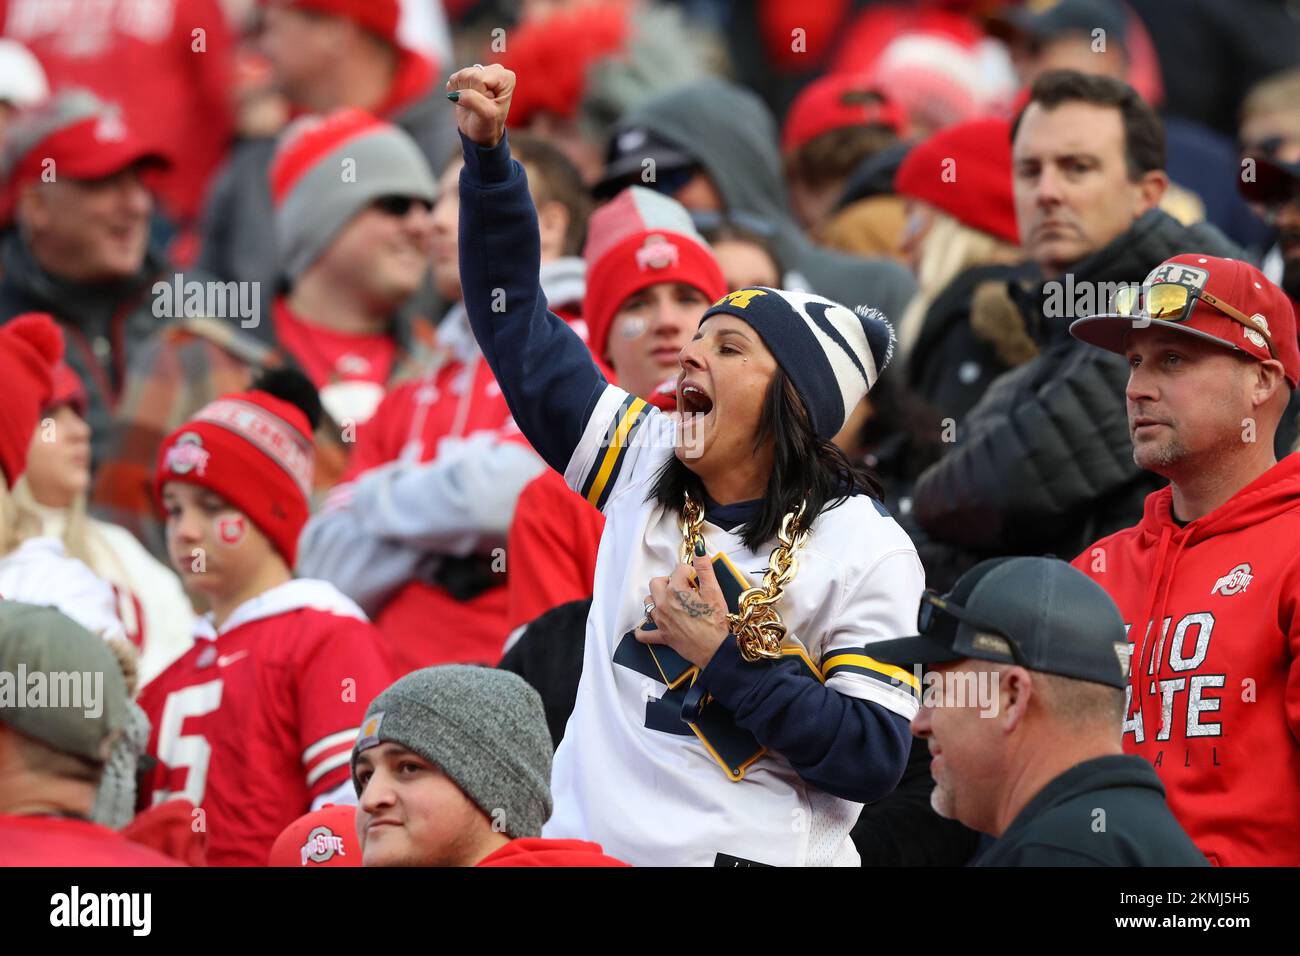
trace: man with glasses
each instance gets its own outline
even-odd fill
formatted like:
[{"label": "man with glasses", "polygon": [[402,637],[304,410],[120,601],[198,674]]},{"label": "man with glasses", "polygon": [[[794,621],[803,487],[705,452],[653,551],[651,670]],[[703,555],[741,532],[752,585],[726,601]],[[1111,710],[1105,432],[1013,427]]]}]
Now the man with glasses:
[{"label": "man with glasses", "polygon": [[436,193],[435,177],[414,140],[401,129],[360,110],[344,109],[323,117],[305,116],[283,133],[269,175],[282,284],[275,291],[228,284],[227,300],[259,305],[250,317],[210,315],[202,303],[174,294],[162,317],[175,319],[153,336],[132,364],[109,459],[102,468],[94,494],[95,503],[115,521],[131,528],[148,547],[163,555],[161,528],[146,490],[160,440],[211,399],[246,388],[257,370],[288,365],[299,367],[318,389],[326,415],[317,434],[316,488],[330,488],[344,472],[359,426],[374,413],[390,384],[414,377],[431,359],[435,330],[427,318],[409,317],[403,309],[428,276],[433,230],[431,209]]},{"label": "man with glasses", "polygon": [[1120,609],[1133,649],[1123,740],[1125,752],[1149,759],[1166,787],[1172,811],[1207,857],[1221,865],[1300,865],[1300,551],[1300,454],[1275,458],[1274,432],[1300,377],[1300,356],[1293,305],[1259,270],[1242,261],[1192,254],[1175,256],[1154,269],[1140,288],[1120,291],[1109,314],[1079,319],[1070,328],[1075,338],[1127,357],[1130,373],[1125,395],[1135,463],[1169,480],[1169,485],[1148,497],[1140,523],[1096,542],[1075,559],[1074,565],[1106,589]]},{"label": "man with glasses", "polygon": [[936,812],[997,839],[975,862],[980,866],[1205,866],[1206,861],[1166,807],[1161,783],[1146,761],[1121,753],[1120,734],[1128,646],[1120,616],[1103,589],[1063,562],[1052,558],[1018,557],[987,560],[973,567],[942,597],[927,591],[921,600],[917,635],[872,645],[872,657],[885,664],[926,667],[920,710],[912,722],[912,734],[929,742],[935,786],[930,800]]}]

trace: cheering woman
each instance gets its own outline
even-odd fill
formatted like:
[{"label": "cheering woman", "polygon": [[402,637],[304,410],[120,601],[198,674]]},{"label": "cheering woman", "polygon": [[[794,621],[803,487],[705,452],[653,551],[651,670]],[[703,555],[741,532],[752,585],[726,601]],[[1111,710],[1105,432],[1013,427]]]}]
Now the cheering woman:
[{"label": "cheering woman", "polygon": [[[848,836],[864,802],[879,800],[899,782],[909,750],[909,722],[917,707],[916,677],[870,657],[873,642],[914,632],[924,573],[911,541],[879,503],[877,486],[830,442],[890,357],[891,328],[873,309],[853,310],[814,295],[759,287],[730,292],[707,310],[694,339],[679,354],[678,413],[665,414],[603,379],[582,341],[549,311],[538,285],[539,227],[523,169],[512,159],[504,128],[516,76],[496,64],[460,70],[448,82],[462,136],[460,264],[464,300],[477,338],[519,426],[548,464],[605,514],[576,705],[553,764],[554,809],[545,836],[597,840],[612,854],[638,865],[856,865],[859,858]],[[661,268],[689,250],[669,232],[644,239],[643,268]]]}]

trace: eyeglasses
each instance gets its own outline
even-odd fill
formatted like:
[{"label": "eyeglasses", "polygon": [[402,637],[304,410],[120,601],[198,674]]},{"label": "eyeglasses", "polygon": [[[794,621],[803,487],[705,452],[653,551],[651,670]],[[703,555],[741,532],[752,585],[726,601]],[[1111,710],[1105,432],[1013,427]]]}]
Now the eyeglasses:
[{"label": "eyeglasses", "polygon": [[418,204],[427,212],[431,211],[433,205],[425,199],[399,195],[391,195],[377,198],[371,203],[371,207],[387,215],[402,218],[408,215],[412,206]]},{"label": "eyeglasses", "polygon": [[1126,286],[1119,289],[1112,298],[1113,313],[1124,317],[1157,319],[1169,322],[1183,322],[1190,317],[1199,298],[1239,324],[1263,337],[1272,358],[1276,359],[1277,355],[1269,332],[1255,323],[1242,312],[1204,290],[1173,282],[1160,282],[1147,287]]},{"label": "eyeglasses", "polygon": [[917,631],[921,636],[932,636],[931,631],[939,626],[943,617],[965,624],[976,631],[972,643],[974,649],[1009,655],[1013,662],[1022,667],[1029,667],[1016,641],[999,629],[984,621],[965,608],[927,589],[922,595],[918,611]]}]

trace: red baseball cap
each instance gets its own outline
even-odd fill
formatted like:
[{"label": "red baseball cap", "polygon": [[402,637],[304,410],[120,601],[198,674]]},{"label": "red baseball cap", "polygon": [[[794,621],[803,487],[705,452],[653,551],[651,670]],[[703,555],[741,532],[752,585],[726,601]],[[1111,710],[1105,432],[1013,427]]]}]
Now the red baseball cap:
[{"label": "red baseball cap", "polygon": [[344,867],[361,866],[361,849],[355,824],[356,806],[331,804],[301,816],[283,830],[272,846],[267,865],[271,867]]},{"label": "red baseball cap", "polygon": [[276,6],[296,9],[349,20],[392,45],[398,45],[397,36],[401,10],[399,0],[262,0],[263,6]]},{"label": "red baseball cap", "polygon": [[905,135],[907,119],[904,109],[864,75],[848,73],[836,73],[818,79],[803,89],[788,109],[782,135],[782,151],[786,153],[798,149],[820,135],[842,128],[869,125],[885,126],[900,135]]},{"label": "red baseball cap", "polygon": [[[1248,354],[1262,362],[1275,357],[1282,364],[1285,377],[1293,389],[1300,383],[1300,343],[1297,339],[1295,308],[1287,295],[1251,264],[1239,260],[1189,253],[1168,258],[1149,274],[1141,285],[1142,309],[1083,317],[1071,323],[1070,333],[1079,340],[1122,355],[1126,333],[1135,328],[1162,327],[1195,336]],[[1152,301],[1153,289],[1165,283],[1189,288],[1190,308],[1169,317],[1150,317],[1148,303]],[[1228,313],[1237,312],[1241,318],[1234,318]]]},{"label": "red baseball cap", "polygon": [[56,176],[76,180],[96,180],[108,177],[138,163],[161,169],[171,165],[167,155],[135,136],[123,120],[120,111],[85,89],[68,89],[54,96],[41,105],[19,115],[5,131],[3,160],[0,164],[0,177],[9,180],[4,199],[6,208],[10,208],[19,188],[51,172]]}]

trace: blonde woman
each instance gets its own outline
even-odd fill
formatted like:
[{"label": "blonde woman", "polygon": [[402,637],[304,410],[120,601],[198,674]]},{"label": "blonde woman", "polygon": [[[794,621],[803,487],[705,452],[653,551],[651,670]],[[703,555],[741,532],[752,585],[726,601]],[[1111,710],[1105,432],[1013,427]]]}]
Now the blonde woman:
[{"label": "blonde woman", "polygon": [[900,352],[907,369],[907,385],[942,416],[960,420],[997,375],[1035,355],[1036,350],[1006,290],[1024,256],[1020,248],[1012,191],[1010,129],[1006,119],[980,119],[945,129],[913,148],[898,169],[894,188],[907,202],[908,214],[901,249],[917,277],[919,290],[902,315],[898,330]]},{"label": "blonde woman", "polygon": [[[30,511],[23,510],[10,489],[24,478],[32,435],[53,392],[53,370],[63,351],[62,334],[48,315],[33,313],[19,316],[0,327],[0,443],[0,599],[54,607],[106,641],[123,670],[129,694],[134,697],[138,680],[136,650],[125,640],[112,588],[80,561],[66,555],[61,541],[43,534],[40,522]],[[149,736],[149,722],[141,709],[132,703],[126,724],[105,765],[90,818],[115,829],[126,825],[134,815],[136,764]]]},{"label": "blonde woman", "polygon": [[87,516],[87,496],[90,485],[90,428],[83,417],[85,394],[81,382],[67,365],[61,362],[54,369],[54,391],[29,444],[26,472],[11,491],[20,519],[30,525],[32,533],[61,541],[66,555],[83,562],[113,588],[115,612],[127,637],[140,650],[139,679],[144,685],[185,652],[191,644],[195,614],[176,574],[159,562],[125,529]]}]

